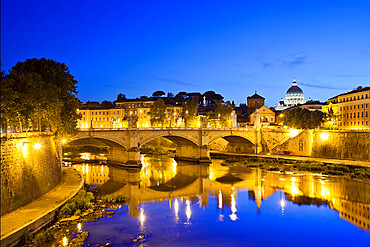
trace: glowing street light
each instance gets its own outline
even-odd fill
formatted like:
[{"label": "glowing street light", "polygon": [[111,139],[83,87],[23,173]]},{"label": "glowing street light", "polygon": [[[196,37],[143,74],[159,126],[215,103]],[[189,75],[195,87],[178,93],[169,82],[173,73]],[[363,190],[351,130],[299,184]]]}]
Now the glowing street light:
[{"label": "glowing street light", "polygon": [[66,141],[64,138],[62,141],[63,145]]},{"label": "glowing street light", "polygon": [[298,135],[299,133],[300,132],[296,129],[290,129],[289,132],[290,137],[294,137]]},{"label": "glowing street light", "polygon": [[320,138],[324,141],[328,140],[329,136],[329,133],[321,133],[320,136]]},{"label": "glowing street light", "polygon": [[41,148],[41,144],[40,143],[36,143],[34,146],[34,149],[39,150]]}]

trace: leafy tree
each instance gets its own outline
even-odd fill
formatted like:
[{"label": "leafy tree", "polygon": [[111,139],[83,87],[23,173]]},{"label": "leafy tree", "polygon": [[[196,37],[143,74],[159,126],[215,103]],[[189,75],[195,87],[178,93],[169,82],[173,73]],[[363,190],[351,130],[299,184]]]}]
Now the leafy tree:
[{"label": "leafy tree", "polygon": [[155,91],[152,95],[152,96],[157,97],[159,97],[165,95],[165,92],[161,91]]},{"label": "leafy tree", "polygon": [[121,93],[119,95],[118,93],[117,100],[117,101],[121,102],[126,99],[126,95]]},{"label": "leafy tree", "polygon": [[222,101],[218,100],[215,101],[216,107],[213,112],[209,112],[208,115],[208,116],[211,121],[209,122],[215,122],[216,118],[218,120],[221,127],[230,127],[231,125],[231,114],[233,110],[233,109],[230,102],[228,100],[226,103],[222,103]]},{"label": "leafy tree", "polygon": [[313,129],[319,127],[320,127],[324,120],[325,116],[325,114],[320,111],[310,111],[306,109],[297,108],[292,110],[284,112],[284,124],[288,126],[293,128],[306,129]]},{"label": "leafy tree", "polygon": [[153,104],[148,114],[152,118],[150,119],[151,125],[151,126],[156,127],[161,126],[159,127],[164,127],[167,121],[166,108],[166,106],[163,100],[161,99],[157,99]]},{"label": "leafy tree", "polygon": [[169,92],[168,91],[167,98],[174,98],[174,97],[173,93]]},{"label": "leafy tree", "polygon": [[185,92],[180,92],[174,97],[174,101],[177,103],[181,103],[180,104],[184,103],[187,96],[187,93]]},{"label": "leafy tree", "polygon": [[24,62],[18,62],[9,72],[1,83],[5,90],[15,93],[13,99],[4,97],[5,101],[4,103],[11,111],[2,111],[2,115],[5,115],[5,122],[11,121],[15,122],[19,121],[21,125],[29,128],[41,130],[48,128],[53,131],[58,135],[73,134],[77,131],[77,120],[81,117],[77,110],[81,104],[77,97],[77,82],[65,64],[43,58],[39,59],[28,59]]},{"label": "leafy tree", "polygon": [[183,106],[182,118],[183,118],[185,123],[185,127],[196,127],[196,122],[195,122],[197,115],[199,105],[195,102],[190,100],[184,103]]},{"label": "leafy tree", "polygon": [[102,108],[106,108],[107,109],[115,107],[114,106],[112,102],[106,100],[102,102],[101,105]]},{"label": "leafy tree", "polygon": [[213,91],[208,91],[203,94],[203,97],[205,97],[207,102],[208,102],[208,105],[215,105],[216,103],[216,101],[222,101],[224,97],[222,95],[218,94],[217,94]]}]

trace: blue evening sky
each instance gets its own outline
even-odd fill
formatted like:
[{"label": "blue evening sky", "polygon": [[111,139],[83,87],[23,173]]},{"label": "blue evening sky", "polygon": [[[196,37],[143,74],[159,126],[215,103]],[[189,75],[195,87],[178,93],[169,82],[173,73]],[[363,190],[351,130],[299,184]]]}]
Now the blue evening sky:
[{"label": "blue evening sky", "polygon": [[284,96],[294,77],[308,98],[324,101],[333,96],[353,89],[360,85],[369,87],[370,81],[370,1],[327,1],[323,0],[317,1],[214,1],[175,1],[133,0],[117,1],[1,0],[1,57],[2,69],[7,71],[18,61],[23,61],[28,58],[39,58],[44,57],[65,63],[79,82],[79,97],[83,102],[92,101],[115,100],[120,92],[132,98],[144,95],[150,96],[156,90],[175,93],[181,91],[202,93],[208,90],[213,90],[238,104],[246,102],[246,98],[256,91],[266,98],[266,106],[273,106]]}]

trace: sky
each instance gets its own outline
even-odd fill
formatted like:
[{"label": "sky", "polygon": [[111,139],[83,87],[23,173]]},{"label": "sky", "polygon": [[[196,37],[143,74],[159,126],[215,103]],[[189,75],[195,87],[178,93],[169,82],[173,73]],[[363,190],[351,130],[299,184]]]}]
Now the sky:
[{"label": "sky", "polygon": [[308,99],[325,101],[329,98],[362,86],[370,86],[370,1],[311,0],[307,1],[257,1],[253,0],[235,1],[194,1],[190,0],[164,1],[143,0],[107,1],[73,1],[1,0],[1,68],[6,72],[19,61],[24,61],[29,58],[46,58],[65,63],[78,82],[78,96],[81,101],[114,101],[120,92],[131,98],[151,95],[155,91],[160,90],[175,94],[181,91],[203,93],[211,89],[237,104],[246,102],[246,97],[257,93],[265,98],[265,104],[270,107],[276,105],[291,85],[294,77]]}]

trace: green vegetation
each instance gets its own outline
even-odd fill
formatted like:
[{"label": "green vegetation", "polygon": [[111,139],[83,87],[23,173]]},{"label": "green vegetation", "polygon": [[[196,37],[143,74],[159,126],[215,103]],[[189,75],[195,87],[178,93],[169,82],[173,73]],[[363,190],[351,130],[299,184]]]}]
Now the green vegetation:
[{"label": "green vegetation", "polygon": [[293,128],[306,129],[314,129],[321,126],[325,119],[325,114],[320,111],[310,111],[306,109],[296,108],[297,109],[290,110],[284,112],[284,125],[286,125]]},{"label": "green vegetation", "polygon": [[168,154],[168,152],[173,152],[171,151],[175,149],[176,146],[177,145],[163,137],[159,137],[143,145],[142,146],[140,149],[141,153],[148,154],[162,154],[160,155]]},{"label": "green vegetation", "polygon": [[81,117],[77,110],[80,106],[80,102],[77,98],[77,82],[65,64],[43,58],[39,59],[28,59],[24,62],[19,62],[13,66],[7,75],[1,72],[1,122],[3,130],[7,131],[8,127],[20,131],[26,130],[39,131],[49,130],[55,131],[57,135],[67,135],[76,133],[77,120]]},{"label": "green vegetation", "polygon": [[27,235],[25,239],[25,245],[28,246],[41,246],[54,240],[55,240],[55,238],[53,233],[49,228],[42,230],[32,235]]},{"label": "green vegetation", "polygon": [[187,101],[182,105],[183,107],[182,118],[183,118],[185,123],[185,127],[198,127],[197,124],[197,114],[199,105],[195,102],[190,100],[188,101]]},{"label": "green vegetation", "polygon": [[85,190],[81,190],[76,196],[71,199],[60,209],[59,214],[59,218],[68,217],[74,215],[79,215],[83,212],[93,207],[94,195],[90,192],[86,192]]},{"label": "green vegetation", "polygon": [[104,198],[105,200],[105,202],[110,203],[118,203],[125,202],[125,197],[122,195],[117,195],[113,196]]},{"label": "green vegetation", "polygon": [[269,159],[253,157],[248,158],[242,157],[233,157],[226,160],[222,162],[221,166],[239,166],[255,168],[256,167],[270,171],[279,171],[283,173],[287,172],[304,171],[323,174],[324,175],[338,175],[345,176],[353,178],[362,179],[370,179],[370,168],[366,167],[345,165],[336,165],[323,163],[319,162],[299,161],[289,161],[285,160]]},{"label": "green vegetation", "polygon": [[80,145],[76,146],[67,146],[63,147],[63,151],[66,152],[81,152],[98,153],[108,153],[109,151],[109,147],[107,146],[86,145],[85,145]]},{"label": "green vegetation", "polygon": [[[224,127],[226,128],[231,126],[231,114],[233,110],[233,109],[230,102],[228,100],[225,104],[221,101],[217,100],[214,102],[216,103],[216,107],[213,111],[208,113],[209,122],[212,128],[213,127]],[[219,124],[221,126],[216,126]]]},{"label": "green vegetation", "polygon": [[150,118],[151,116],[150,123],[151,121],[151,126],[156,127],[162,127],[166,126],[167,119],[166,114],[166,106],[163,100],[161,99],[157,99],[153,104],[149,112]]}]

